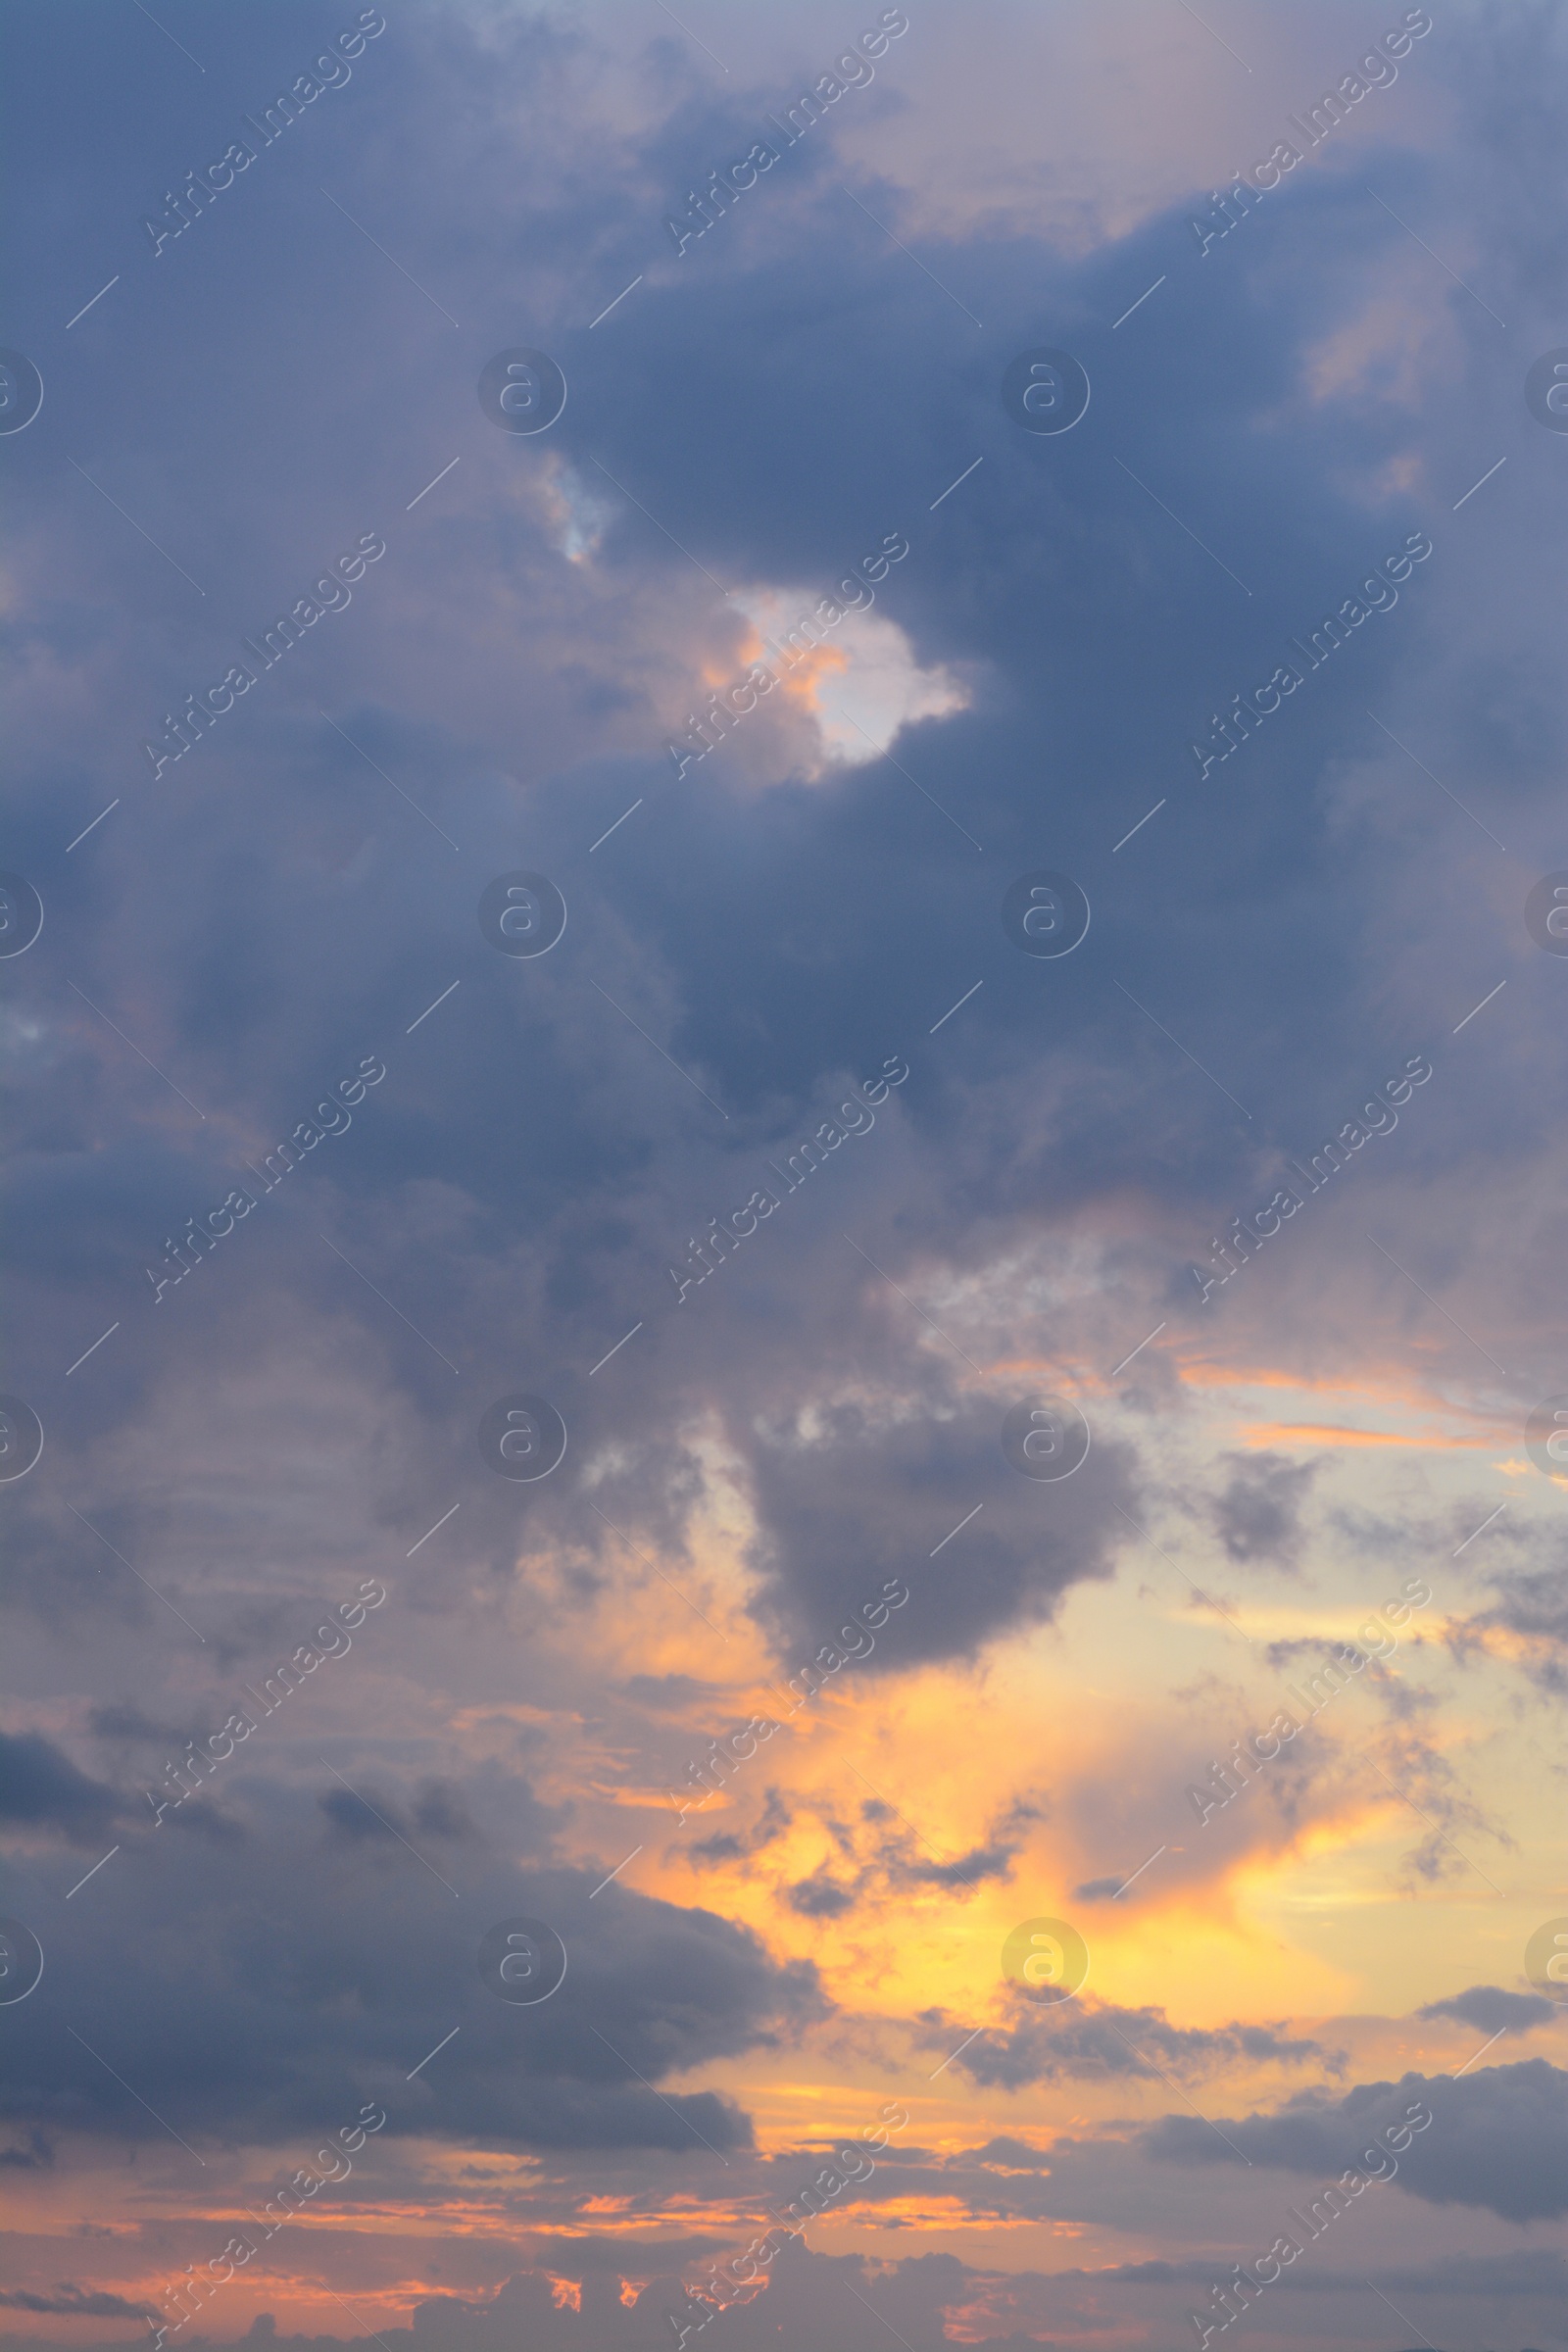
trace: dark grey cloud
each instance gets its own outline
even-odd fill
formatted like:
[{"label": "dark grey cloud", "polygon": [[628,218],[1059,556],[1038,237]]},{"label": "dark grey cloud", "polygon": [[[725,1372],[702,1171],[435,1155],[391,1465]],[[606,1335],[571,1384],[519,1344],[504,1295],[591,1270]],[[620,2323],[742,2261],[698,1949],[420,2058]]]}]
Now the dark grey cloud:
[{"label": "dark grey cloud", "polygon": [[[538,1857],[517,1865],[468,1824],[442,1836],[428,1789],[389,1797],[385,1823],[348,1810],[363,1800],[338,1788],[315,1816],[303,1792],[251,1778],[231,1804],[250,1830],[243,1840],[193,1847],[162,1828],[134,1833],[93,1884],[91,1936],[52,1947],[41,1985],[17,2015],[3,2112],[19,2122],[144,2141],[165,2129],[123,2084],[139,2089],[169,2127],[192,2141],[281,2141],[378,2095],[394,2131],[501,2146],[659,2147],[677,2154],[747,2147],[751,2124],[734,2102],[710,2092],[662,2094],[651,2086],[703,2059],[737,2055],[824,2013],[812,1967],[772,1962],[755,1935],[703,1909],[685,1910],[612,1886],[589,1903],[596,1878]],[[560,1990],[537,2008],[508,2006],[480,1982],[477,1945],[490,1924],[516,1915],[545,1919],[566,1942],[569,1968]],[[110,1983],[93,1959],[106,1936],[125,1955]],[[410,2072],[455,2025],[460,2036],[411,2083]],[[515,1822],[526,1810],[501,1786],[490,1796]]]},{"label": "dark grey cloud", "polygon": [[1007,2135],[998,2135],[971,2151],[967,2151],[963,2160],[980,2164],[994,2164],[1019,2170],[1036,2172],[1049,2170],[1049,2152],[1032,2146]]},{"label": "dark grey cloud", "polygon": [[78,1844],[95,1840],[122,1810],[122,1800],[112,1788],[85,1776],[56,1744],[37,1734],[12,1735],[0,1732],[0,1822],[56,1829]]},{"label": "dark grey cloud", "polygon": [[976,1894],[986,1881],[1008,1881],[1028,1836],[1028,1825],[1044,1817],[1050,1809],[1035,1797],[1019,1795],[1001,1808],[984,1841],[947,1859],[882,1797],[863,1798],[851,1818],[799,1799],[792,1808],[774,1788],[768,1788],[760,1809],[748,1830],[718,1833],[692,1845],[689,1857],[701,1867],[718,1867],[746,1860],[757,1877],[766,1871],[760,1858],[795,1825],[814,1818],[834,1845],[837,1861],[823,1860],[805,1878],[778,1883],[778,1897],[798,1916],[840,1919],[858,1907],[884,1911],[917,1888],[938,1888],[960,1900]]},{"label": "dark grey cloud", "polygon": [[817,1412],[809,1431],[776,1431],[753,1438],[752,1470],[760,1527],[753,1558],[765,1579],[764,1603],[808,1663],[816,1642],[833,1642],[841,1626],[889,1583],[906,1584],[910,1596],[882,1632],[861,1672],[893,1669],[943,1656],[969,1656],[1000,1630],[1048,1618],[1067,1587],[1081,1578],[1106,1574],[1125,1530],[1112,1505],[1132,1497],[1130,1455],[1123,1446],[1102,1445],[1069,1479],[1044,1485],[1017,1474],[1002,1454],[1002,1423],[1011,1397],[992,1402],[943,1397],[938,1391],[921,1411],[872,1412],[854,1402]]},{"label": "dark grey cloud", "polygon": [[13,2145],[0,2148],[0,2168],[24,2172],[35,2172],[52,2169],[56,2160],[55,2148],[42,2132],[34,2128],[24,2132]]},{"label": "dark grey cloud", "polygon": [[809,1878],[796,1883],[787,1888],[785,1898],[791,1909],[804,1917],[819,1919],[839,1918],[854,1909],[857,1898],[856,1887],[835,1882],[827,1872],[819,1871]]},{"label": "dark grey cloud", "polygon": [[1544,1568],[1522,1569],[1494,1578],[1497,1597],[1490,1605],[1456,1621],[1448,1634],[1450,1645],[1459,1656],[1486,1649],[1488,1636],[1495,1632],[1514,1637],[1522,1649],[1524,1670],[1543,1691],[1555,1698],[1568,1689],[1568,1603],[1564,1599],[1561,1567],[1555,1564]]},{"label": "dark grey cloud", "polygon": [[956,1891],[961,1887],[974,1891],[987,1880],[1005,1882],[1012,1877],[1015,1862],[1027,1844],[1034,1825],[1050,1818],[1051,1802],[1036,1791],[1017,1794],[996,1812],[984,1840],[952,1859],[944,1860],[880,1797],[863,1801],[860,1818],[881,1830],[876,1861],[893,1888],[927,1886]]},{"label": "dark grey cloud", "polygon": [[721,1864],[756,1855],[784,1837],[793,1823],[794,1815],[778,1788],[769,1787],[756,1821],[744,1832],[718,1832],[707,1838],[698,1840],[690,1847],[690,1857],[696,1866]]},{"label": "dark grey cloud", "polygon": [[453,1785],[432,1781],[420,1787],[407,1812],[400,1807],[398,1799],[373,1786],[367,1794],[343,1788],[327,1788],[318,1796],[319,1807],[333,1827],[350,1839],[388,1838],[407,1842],[418,1835],[434,1840],[469,1839],[476,1832],[461,1790]]},{"label": "dark grey cloud", "polygon": [[1433,2121],[1398,2158],[1398,2180],[1408,2192],[1434,2204],[1459,2204],[1487,2209],[1513,2223],[1548,2218],[1568,2212],[1568,2074],[1537,2058],[1510,2066],[1493,2066],[1459,2078],[1407,2073],[1396,2082],[1359,2083],[1337,2102],[1309,2090],[1270,2116],[1219,2119],[1225,2138],[1190,2117],[1167,2116],[1142,2136],[1145,2149],[1157,2158],[1179,2162],[1270,2164],[1295,2173],[1334,2175],[1356,2163],[1360,2149],[1418,2102],[1430,2109]]},{"label": "dark grey cloud", "polygon": [[35,2313],[80,2318],[142,2319],[148,2317],[148,2308],[110,2292],[86,2289],[65,2282],[51,2294],[38,2294],[24,2290],[0,2290],[0,2307]]},{"label": "dark grey cloud", "polygon": [[[1242,2059],[1295,2065],[1331,2060],[1331,2053],[1315,2039],[1291,2037],[1275,2027],[1235,2025],[1215,2030],[1174,2027],[1160,2008],[1124,2008],[1086,1999],[1043,2009],[1019,1995],[1013,2005],[1014,2025],[989,2029],[954,2062],[980,2083],[1015,2091],[1043,2080],[1117,2078],[1157,2079],[1164,2068],[1199,2076]],[[951,2033],[963,2031],[959,2021],[939,2010],[922,2014],[925,2037],[932,2047],[951,2042]]]},{"label": "dark grey cloud", "polygon": [[1415,2013],[1422,2019],[1452,2018],[1491,2035],[1506,2031],[1526,2031],[1561,2015],[1557,2004],[1541,1995],[1512,1992],[1494,1986],[1477,1984],[1458,1994],[1427,2004]]},{"label": "dark grey cloud", "polygon": [[1284,1567],[1295,1563],[1301,1538],[1300,1509],[1319,1466],[1312,1461],[1296,1463],[1276,1453],[1267,1452],[1249,1456],[1232,1454],[1224,1458],[1231,1474],[1224,1491],[1208,1505],[1213,1524],[1231,1560],[1248,1563],[1267,1561]]}]

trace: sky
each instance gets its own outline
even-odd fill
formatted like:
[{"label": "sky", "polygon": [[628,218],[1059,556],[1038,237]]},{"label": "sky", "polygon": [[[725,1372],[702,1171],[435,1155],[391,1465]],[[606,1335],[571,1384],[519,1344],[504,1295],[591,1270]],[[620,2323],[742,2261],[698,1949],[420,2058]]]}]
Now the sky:
[{"label": "sky", "polygon": [[8,734],[0,889],[6,1259],[0,1470],[7,1633],[0,1733],[0,2322],[20,2351],[232,2344],[548,2352],[1538,2352],[1568,2344],[1563,1292],[1568,862],[1561,656],[1568,441],[1561,7],[1150,0],[722,6],[6,0],[9,263],[0,363]]}]

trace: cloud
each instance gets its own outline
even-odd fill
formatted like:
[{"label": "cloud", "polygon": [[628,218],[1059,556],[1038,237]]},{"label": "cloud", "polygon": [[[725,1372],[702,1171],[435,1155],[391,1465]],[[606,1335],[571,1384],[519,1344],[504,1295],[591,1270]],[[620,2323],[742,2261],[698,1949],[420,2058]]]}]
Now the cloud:
[{"label": "cloud", "polygon": [[[1081,1998],[1069,2007],[1032,2008],[1020,1994],[1013,2001],[1014,2026],[989,2029],[954,2062],[978,2082],[1015,2091],[1041,2081],[1125,2077],[1154,2080],[1165,2067],[1199,2076],[1244,2057],[1253,2061],[1299,2064],[1328,2057],[1325,2047],[1314,2039],[1290,2037],[1272,2027],[1238,2025],[1217,2029],[1173,2027],[1162,2009],[1095,2004]],[[924,2015],[925,2039],[934,2047],[949,2040],[959,2025],[940,2011]]]},{"label": "cloud", "polygon": [[1149,2153],[1169,2162],[1268,2164],[1296,2173],[1334,2175],[1354,2164],[1370,2135],[1394,2124],[1417,2101],[1430,2107],[1434,2121],[1399,2158],[1398,2180],[1407,2192],[1434,2204],[1464,2203],[1520,2223],[1568,2213],[1568,2073],[1538,2059],[1457,2078],[1407,2073],[1398,2082],[1358,2084],[1337,2102],[1307,2091],[1272,2115],[1224,2119],[1215,2131],[1190,2117],[1167,2116],[1142,2135]]},{"label": "cloud", "polygon": [[795,1817],[777,1788],[768,1787],[760,1814],[747,1833],[721,1832],[694,1843],[688,1851],[694,1866],[714,1865],[740,1860],[759,1853],[780,1840],[788,1832]]},{"label": "cloud", "polygon": [[[1566,1047],[1555,974],[1522,930],[1523,865],[1550,861],[1565,751],[1539,560],[1561,537],[1553,452],[1514,393],[1499,407],[1495,329],[1329,144],[1205,257],[1194,252],[1198,160],[1249,152],[1248,78],[1182,11],[919,23],[858,95],[677,257],[662,211],[747,149],[832,13],[756,14],[723,74],[660,14],[658,35],[491,7],[406,12],[277,155],[263,153],[156,261],[136,225],[158,191],[201,162],[188,109],[201,76],[136,10],[95,25],[91,73],[52,14],[20,24],[18,175],[47,193],[15,285],[18,315],[52,322],[48,401],[13,466],[18,592],[1,619],[13,687],[7,862],[36,874],[50,907],[40,951],[8,965],[6,1213],[19,1386],[43,1401],[43,1473],[8,1495],[7,1594],[23,1612],[38,1713],[12,1739],[19,1900],[55,1927],[37,1994],[10,2017],[12,2113],[186,2164],[127,2087],[202,2148],[283,2149],[368,2097],[390,2110],[377,2161],[412,2214],[447,2193],[438,2166],[496,2153],[478,2264],[532,2196],[549,2206],[553,2251],[760,2169],[749,2109],[818,2063],[812,2034],[893,1967],[923,2024],[1002,2015],[945,2076],[1024,2223],[1085,2157],[1023,2161],[984,2109],[1069,2080],[1133,2186],[1071,2227],[1169,2228],[1173,2264],[1210,2223],[1181,2201],[1196,2165],[1139,2167],[1104,2111],[1223,2071],[1248,2110],[1258,2071],[1335,2055],[1268,2020],[1319,1998],[1328,1946],[1255,1933],[1310,1827],[1375,1876],[1369,1843],[1395,1799],[1298,1760],[1307,1741],[1122,1904],[1105,1865],[1135,1867],[1185,1810],[1178,1767],[1209,1733],[1209,1644],[1149,1507],[1169,1505],[1223,1565],[1333,1576],[1331,1536],[1382,1524],[1414,1544],[1426,1465],[1518,1449],[1515,1407],[1477,1383],[1556,1346],[1539,1269],[1561,1261],[1549,1172]],[[1454,24],[1381,105],[1377,186],[1540,349],[1554,342],[1561,38],[1547,19]],[[797,1669],[893,1578],[908,1585],[869,1655],[834,1679],[904,1788],[953,1753],[951,1863],[863,1807],[823,1859],[816,1814],[780,1767],[760,1820],[733,1814],[684,1851],[711,1904],[607,1883],[691,1713]],[[1042,2341],[1073,2290],[920,2259],[801,2258],[708,2339]],[[1080,1887],[1111,1941],[1174,1885],[1193,1909],[1167,2009],[996,2010],[990,1916],[1035,1881]],[[748,583],[830,583],[894,530],[908,536],[850,667],[728,730],[683,776],[665,740],[738,673]],[[1416,2195],[1520,2207],[1559,2155],[1526,2069],[1443,2081],[1402,2176]],[[200,1739],[359,1575],[387,1572],[397,1603],[154,1830],[131,1766]],[[143,737],[342,549],[384,533],[387,553],[218,723],[154,777]],[[1435,1077],[1205,1302],[1187,1268],[1409,1056],[1430,1049]],[[1402,537],[1436,543],[1402,588],[1201,780],[1190,747]],[[824,1164],[683,1298],[667,1272],[770,1179],[766,1168],[890,1056],[909,1062],[873,1131]],[[480,359],[515,334],[558,354],[572,389],[559,427],[535,442],[498,433],[473,397]],[[999,397],[1005,362],[1046,331],[1080,351],[1095,385],[1083,430],[1022,434]],[[1042,862],[1082,881],[1094,924],[1079,953],[1021,956],[1000,920],[1006,884]],[[1483,1811],[1446,1694],[1389,1776],[1454,1838]],[[513,2010],[479,1981],[476,1946],[515,1912],[558,1924],[572,1957],[561,1990]],[[544,2346],[668,2340],[656,2292],[566,2316],[533,2275],[500,2314]],[[570,1432],[564,1462],[536,1487],[496,1477],[475,1441],[494,1398],[548,1393]],[[499,956],[475,918],[485,882],[519,864],[556,877],[570,920],[533,962]],[[1503,1672],[1563,1669],[1549,1552],[1474,1623]],[[1006,1409],[1042,1388],[1071,1392],[1094,1432],[1089,1459],[1054,1486],[1004,1459]],[[202,86],[254,104],[293,37],[267,12],[205,12]],[[1260,18],[1255,87],[1317,87],[1323,26]],[[258,1173],[365,1055],[384,1077],[281,1180]],[[1205,1938],[1241,1938],[1257,2021],[1200,2028],[1217,1979]],[[1312,1460],[1229,1446],[1242,1414],[1329,1431]],[[1348,2101],[1248,2117],[1297,2149],[1350,2132]],[[690,1891],[662,1815],[629,1875]],[[841,684],[873,756],[823,760]],[[213,1246],[178,1239],[242,1186],[255,1202]],[[1037,134],[1040,62],[1082,172]],[[1049,1776],[1055,1810],[989,1812],[999,1789]],[[1314,1524],[1314,1458],[1362,1516]],[[1511,1805],[1508,1713],[1482,1758]],[[63,1909],[91,1838],[122,1851]],[[1129,1647],[1122,1560],[1153,1599]],[[1387,1670],[1420,1705],[1416,1642]],[[1465,1868],[1435,1831],[1420,1875]]]},{"label": "cloud", "polygon": [[1294,1564],[1301,1542],[1300,1507],[1320,1465],[1313,1462],[1294,1463],[1279,1454],[1268,1452],[1253,1456],[1226,1456],[1232,1473],[1224,1492],[1209,1504],[1211,1519],[1229,1557],[1238,1562],[1271,1561],[1282,1566]]},{"label": "cloud", "polygon": [[416,1791],[411,1809],[401,1812],[397,1800],[376,1788],[368,1795],[340,1787],[320,1793],[317,1801],[329,1822],[348,1839],[392,1838],[406,1843],[418,1835],[433,1839],[464,1839],[473,1838],[475,1828],[461,1790],[453,1785],[430,1780]]},{"label": "cloud", "polygon": [[856,1889],[838,1884],[822,1871],[786,1888],[786,1898],[791,1908],[804,1917],[825,1919],[840,1918],[855,1907]]},{"label": "cloud", "polygon": [[[826,2009],[811,1964],[772,1962],[755,1934],[718,1917],[610,1887],[588,1904],[599,1876],[538,1858],[518,1867],[474,1832],[430,1853],[429,1806],[390,1800],[409,1840],[327,1802],[318,1813],[303,1791],[251,1778],[242,1814],[271,1834],[196,1850],[156,1828],[130,1838],[96,1886],[98,1934],[114,1937],[124,1958],[110,1983],[81,1948],[61,1949],[16,2022],[16,2058],[2,2103],[12,2118],[141,2142],[166,2129],[120,2082],[160,2082],[159,2116],[185,2138],[230,2145],[240,2119],[247,2141],[279,2144],[380,2096],[393,2131],[498,2147],[660,2147],[681,2155],[749,2146],[752,2127],[738,2103],[718,2093],[655,2090],[669,2074],[761,2046]],[[520,1915],[552,1922],[568,1948],[567,1974],[559,1991],[537,2009],[509,2007],[480,1982],[476,1947],[492,1922]],[[433,2021],[462,2032],[425,2073],[407,2079],[437,2039]],[[82,2035],[62,2056],[63,2017]],[[527,1817],[499,1788],[492,1795],[517,1820]],[[167,2055],[172,2034],[187,2059],[174,2067]]]},{"label": "cloud", "polygon": [[916,1889],[936,1888],[961,1901],[978,1895],[987,1882],[1008,1882],[1029,1839],[1031,1825],[1045,1819],[1050,1808],[1032,1796],[1016,1796],[1001,1809],[985,1838],[947,1861],[883,1797],[864,1797],[851,1814],[830,1797],[815,1801],[801,1789],[792,1808],[772,1787],[749,1830],[718,1834],[692,1845],[686,1857],[700,1868],[753,1862],[789,1834],[814,1823],[831,1849],[807,1876],[779,1881],[778,1897],[798,1916],[819,1919],[845,1918],[858,1908],[883,1917]]},{"label": "cloud", "polygon": [[1486,2034],[1496,2034],[1505,2030],[1526,2031],[1562,2014],[1557,2004],[1542,1995],[1513,1993],[1497,1987],[1477,1984],[1458,1994],[1429,2003],[1415,2013],[1422,2019],[1451,2017]]},{"label": "cloud", "polygon": [[1568,1689],[1568,1604],[1563,1597],[1561,1568],[1554,1566],[1500,1574],[1494,1579],[1498,1597],[1492,1605],[1455,1621],[1449,1632],[1450,1644],[1461,1657],[1496,1646],[1520,1656],[1525,1671],[1541,1690],[1555,1698]]},{"label": "cloud", "polygon": [[119,2295],[99,2290],[88,2290],[65,2282],[51,2294],[42,2295],[24,2290],[0,2290],[0,2307],[35,2313],[85,2318],[117,2318],[139,2319],[147,2317],[151,2307],[137,2304]]},{"label": "cloud", "polygon": [[88,1843],[99,1838],[122,1811],[122,1800],[113,1789],[88,1778],[51,1741],[37,1734],[11,1735],[0,1732],[0,1820],[19,1827],[55,1829],[75,1844]]},{"label": "cloud", "polygon": [[965,2154],[964,2160],[984,2165],[992,2165],[1028,2172],[1041,2172],[1050,2170],[1048,2152],[1006,2135],[998,2135]]},{"label": "cloud", "polygon": [[[874,1597],[884,1581],[906,1581],[911,1600],[889,1627],[863,1671],[882,1671],[935,1658],[968,1658],[999,1633],[1050,1617],[1069,1584],[1106,1573],[1125,1528],[1112,1506],[1131,1497],[1129,1448],[1102,1444],[1068,1480],[1045,1485],[1017,1475],[1001,1452],[1004,1402],[944,1396],[933,1379],[928,1396],[900,1398],[877,1410],[856,1401],[814,1407],[806,1426],[772,1426],[750,1438],[752,1491],[759,1526],[751,1556],[763,1581],[761,1599],[787,1642],[830,1640],[858,1605]],[[929,1556],[951,1537],[939,1570]],[[967,1513],[972,1524],[953,1534]]]}]

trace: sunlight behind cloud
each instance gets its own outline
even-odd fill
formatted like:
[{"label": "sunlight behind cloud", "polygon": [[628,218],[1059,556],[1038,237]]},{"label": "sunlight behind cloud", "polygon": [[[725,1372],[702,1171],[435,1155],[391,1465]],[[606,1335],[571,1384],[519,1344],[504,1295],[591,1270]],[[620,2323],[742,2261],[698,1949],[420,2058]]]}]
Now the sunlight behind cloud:
[{"label": "sunlight behind cloud", "polygon": [[[971,699],[965,686],[943,664],[921,667],[902,627],[887,617],[868,611],[848,611],[835,623],[811,622],[812,633],[819,641],[777,670],[784,699],[808,712],[816,721],[823,755],[816,776],[831,768],[862,764],[882,755],[906,723],[965,709]],[[798,644],[804,616],[814,610],[808,592],[763,588],[742,593],[736,600],[755,624],[760,641],[758,658],[772,662],[793,636]]]}]

